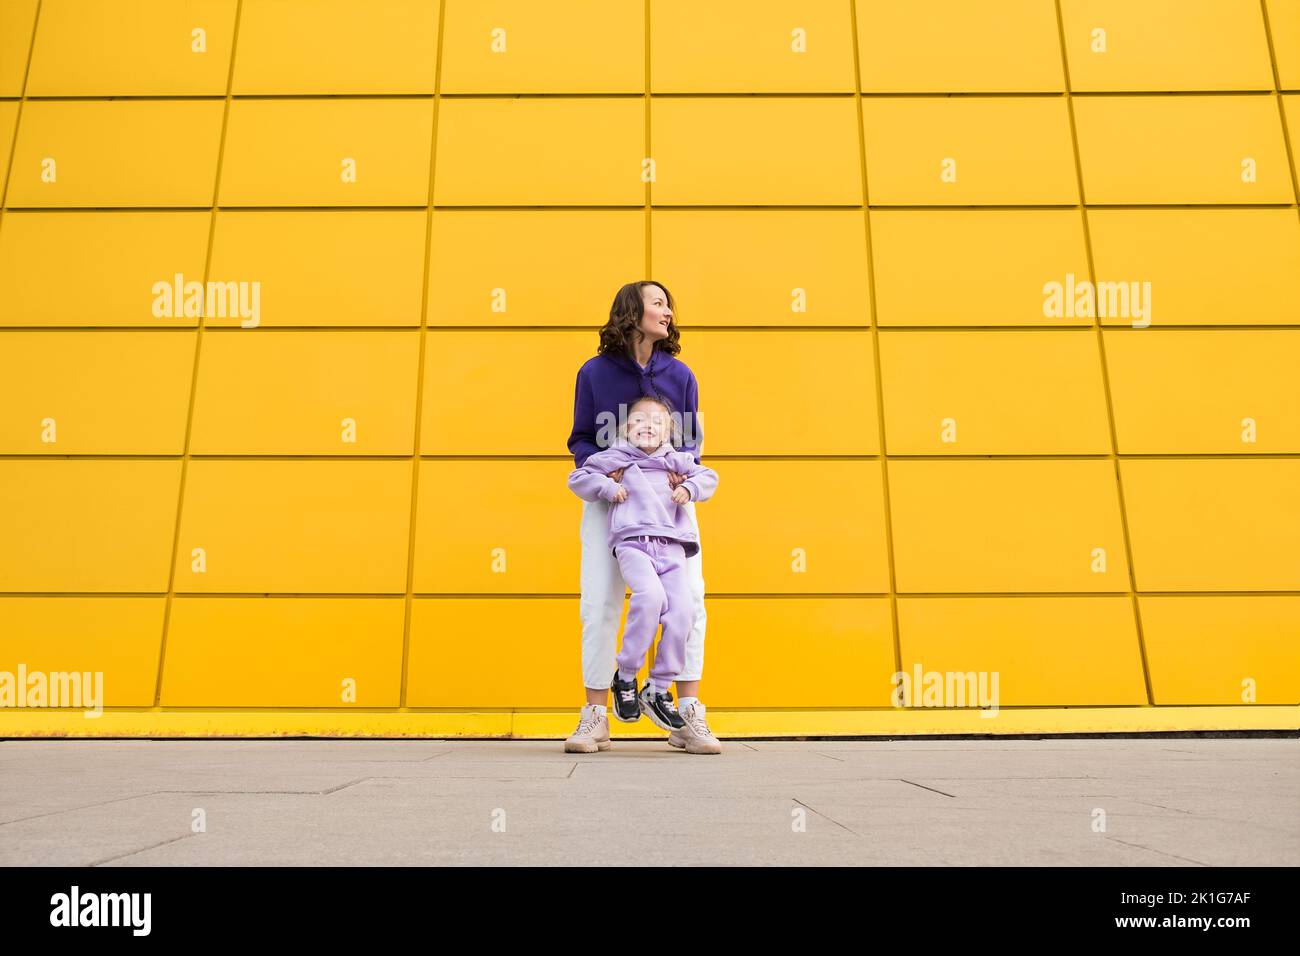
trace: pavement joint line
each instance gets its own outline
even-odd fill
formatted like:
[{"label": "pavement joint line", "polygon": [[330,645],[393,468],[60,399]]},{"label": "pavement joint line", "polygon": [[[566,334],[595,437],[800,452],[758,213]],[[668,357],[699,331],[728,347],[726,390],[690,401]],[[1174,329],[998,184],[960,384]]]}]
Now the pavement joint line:
[{"label": "pavement joint line", "polygon": [[840,762],[847,762],[844,758],[836,757],[828,753],[826,753],[819,751],[815,751],[820,756]]},{"label": "pavement joint line", "polygon": [[418,762],[427,762],[438,757],[449,755],[455,751],[450,750],[441,751],[424,758]]},{"label": "pavement joint line", "polygon": [[1199,861],[1138,844],[1126,841],[1107,835],[1106,839],[1128,846],[1138,848],[1150,852],[1180,860],[1204,867],[1208,867],[1210,865]]},{"label": "pavement joint line", "polygon": [[89,867],[97,867],[158,848],[175,843],[196,835],[192,832],[180,836],[144,847],[122,854],[114,856],[88,864]]},{"label": "pavement joint line", "polygon": [[857,837],[861,838],[860,834],[826,814],[822,813],[796,797],[792,797],[793,801],[818,816],[823,818]]},{"label": "pavement joint line", "polygon": [[1151,803],[1146,801],[1134,800],[1130,801],[1140,805],[1158,808],[1174,812],[1196,816],[1192,811]]},{"label": "pavement joint line", "polygon": [[119,802],[123,802],[150,796],[160,791],[149,791],[78,806],[66,808],[14,819],[0,821],[0,826],[4,826],[52,816],[84,810]]},{"label": "pavement joint line", "polygon": [[907,784],[951,798],[955,798],[955,795],[929,787],[923,785],[903,778],[893,778]]}]

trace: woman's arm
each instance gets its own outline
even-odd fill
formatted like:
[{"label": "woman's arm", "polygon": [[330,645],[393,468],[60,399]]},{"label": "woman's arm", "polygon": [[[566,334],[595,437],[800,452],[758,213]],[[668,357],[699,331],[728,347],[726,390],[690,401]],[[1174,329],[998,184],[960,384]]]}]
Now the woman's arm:
[{"label": "woman's arm", "polygon": [[567,445],[570,452],[574,455],[575,467],[581,467],[588,457],[601,450],[596,441],[596,417],[594,400],[589,379],[580,368],[576,379],[575,386],[573,425]]}]

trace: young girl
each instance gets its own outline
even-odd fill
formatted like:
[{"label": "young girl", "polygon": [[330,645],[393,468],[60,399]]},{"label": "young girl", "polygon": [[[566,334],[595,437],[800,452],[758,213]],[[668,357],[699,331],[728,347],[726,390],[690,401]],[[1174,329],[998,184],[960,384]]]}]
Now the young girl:
[{"label": "young girl", "polygon": [[[568,478],[568,487],[586,501],[610,501],[607,543],[632,594],[628,616],[612,686],[617,719],[635,723],[643,713],[662,729],[677,732],[686,725],[673,704],[670,686],[683,669],[687,636],[694,625],[695,607],[686,561],[700,550],[692,516],[681,506],[710,498],[717,486],[718,473],[670,445],[673,410],[665,400],[645,395],[632,404],[618,438],[609,449],[592,454]],[[635,678],[661,624],[664,629],[646,687],[638,694]],[[685,477],[674,485],[668,478],[672,472]]]}]

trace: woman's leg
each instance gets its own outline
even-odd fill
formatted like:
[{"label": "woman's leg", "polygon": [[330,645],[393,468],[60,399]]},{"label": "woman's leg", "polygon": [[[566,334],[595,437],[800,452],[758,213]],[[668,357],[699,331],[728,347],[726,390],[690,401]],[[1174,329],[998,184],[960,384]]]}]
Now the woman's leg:
[{"label": "woman's leg", "polygon": [[602,500],[593,502],[584,501],[581,527],[580,614],[582,625],[582,669],[587,703],[606,705],[615,668],[615,648],[626,588],[617,560],[608,546],[608,502]]},{"label": "woman's leg", "polygon": [[[705,599],[705,587],[702,570],[702,549],[686,560],[686,564],[694,609],[694,622],[686,640],[684,667],[676,681],[678,697],[698,697],[699,683],[702,677],[706,622]],[[690,501],[684,505],[688,510],[698,538],[699,530],[695,510],[696,502]]]}]

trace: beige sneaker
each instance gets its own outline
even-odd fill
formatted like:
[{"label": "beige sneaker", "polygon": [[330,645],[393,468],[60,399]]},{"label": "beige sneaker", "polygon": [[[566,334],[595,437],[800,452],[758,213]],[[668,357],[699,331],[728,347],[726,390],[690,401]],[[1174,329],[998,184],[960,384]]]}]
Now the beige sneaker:
[{"label": "beige sneaker", "polygon": [[696,700],[679,709],[679,713],[685,723],[683,729],[671,732],[668,742],[671,746],[682,749],[691,754],[720,754],[722,750],[720,743],[709,730],[705,718],[706,707]]},{"label": "beige sneaker", "polygon": [[565,753],[593,753],[610,749],[611,745],[607,715],[600,713],[594,705],[585,705],[581,711],[579,724],[574,733],[566,739],[564,749]]}]

